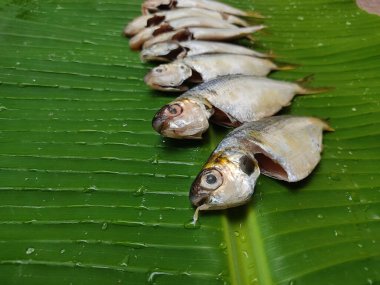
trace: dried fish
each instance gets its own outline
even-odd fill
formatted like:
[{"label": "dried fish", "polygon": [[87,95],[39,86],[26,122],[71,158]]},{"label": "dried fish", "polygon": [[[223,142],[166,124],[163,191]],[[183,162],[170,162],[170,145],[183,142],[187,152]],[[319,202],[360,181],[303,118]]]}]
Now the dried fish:
[{"label": "dried fish", "polygon": [[282,107],[287,106],[296,94],[314,94],[323,92],[329,90],[328,88],[307,88],[303,85],[310,79],[307,77],[294,83],[292,82],[282,81],[261,77],[238,75],[229,75],[217,78],[199,85],[192,89],[186,92],[170,103],[161,108],[154,117],[152,122],[153,128],[164,136],[172,138],[183,139],[201,139],[203,134],[209,127],[208,120],[223,126],[240,126],[242,123],[254,121],[270,116],[278,112]]},{"label": "dried fish", "polygon": [[184,41],[196,39],[197,40],[222,41],[229,41],[246,37],[250,37],[251,34],[263,29],[267,26],[261,25],[257,26],[253,26],[242,28],[221,29],[213,28],[202,28],[194,27],[181,29],[174,31],[164,33],[154,37],[148,40],[144,43],[143,48],[147,48],[154,44],[170,40]]},{"label": "dried fish", "polygon": [[229,43],[206,41],[190,40],[192,41],[177,42],[179,41],[170,41],[158,43],[151,46],[141,51],[141,57],[142,61],[170,61],[181,58],[198,55],[205,54],[227,53],[232,54],[237,54],[253,56],[265,58],[270,58],[274,56],[272,55],[258,52],[249,48]]},{"label": "dried fish", "polygon": [[140,49],[144,43],[146,41],[154,37],[167,32],[184,28],[191,27],[201,27],[227,29],[233,29],[238,27],[223,20],[216,19],[211,17],[187,17],[185,18],[175,19],[161,24],[158,26],[149,27],[144,29],[137,34],[131,38],[129,44],[132,49]]},{"label": "dried fish", "polygon": [[211,0],[146,0],[142,5],[142,14],[154,13],[158,11],[175,9],[176,8],[185,8],[194,7],[212,10],[233,15],[242,16],[255,16],[255,13],[248,13],[241,10],[233,7],[226,4]]},{"label": "dried fish", "polygon": [[289,65],[279,66],[266,59],[243,55],[227,54],[207,54],[183,58],[167,64],[162,64],[157,67],[152,69],[145,77],[145,81],[152,89],[171,91],[184,91],[189,89],[189,83],[200,83],[205,82],[220,76],[238,74],[260,76],[265,76],[273,70],[287,70],[295,67]]},{"label": "dried fish", "polygon": [[254,191],[254,187],[260,172],[273,178],[290,182],[300,181],[308,176],[320,161],[322,149],[322,131],[332,131],[327,123],[317,118],[310,117],[276,116],[245,124],[231,132],[216,148],[191,186],[190,195],[191,203],[197,207],[194,217],[195,221],[198,217],[198,211],[203,210],[214,210],[234,207],[248,202]]},{"label": "dried fish", "polygon": [[134,36],[145,28],[158,25],[165,21],[188,17],[210,17],[221,20],[225,20],[229,23],[234,24],[240,26],[248,26],[247,22],[235,16],[226,14],[220,12],[198,8],[185,8],[181,9],[157,12],[156,14],[143,15],[132,20],[125,28],[123,33],[127,36]]}]

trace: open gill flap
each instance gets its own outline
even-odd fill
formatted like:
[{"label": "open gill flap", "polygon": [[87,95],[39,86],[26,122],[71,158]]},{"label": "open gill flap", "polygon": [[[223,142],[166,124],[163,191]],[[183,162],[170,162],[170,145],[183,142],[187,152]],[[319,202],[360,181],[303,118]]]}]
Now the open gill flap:
[{"label": "open gill flap", "polygon": [[237,127],[241,125],[243,123],[241,123],[237,120],[231,116],[219,109],[215,107],[214,108],[214,112],[211,118],[209,119],[215,124],[227,127]]},{"label": "open gill flap", "polygon": [[186,80],[193,83],[203,83],[204,81],[202,76],[199,72],[192,68],[192,73],[191,77],[190,77]]},{"label": "open gill flap", "polygon": [[165,3],[157,6],[157,10],[161,11],[164,10],[170,10],[176,7],[177,5],[177,1],[173,1],[171,0],[167,3]]},{"label": "open gill flap", "polygon": [[261,173],[267,176],[272,177],[276,179],[287,181],[289,181],[288,173],[286,171],[279,163],[271,158],[271,156],[258,146],[256,144],[255,148],[256,148],[254,155],[254,156],[257,161],[258,162]]},{"label": "open gill flap", "polygon": [[153,15],[153,17],[152,17],[147,20],[147,24],[146,26],[148,27],[155,26],[163,22],[165,18],[165,16]]},{"label": "open gill flap", "polygon": [[169,24],[165,23],[161,25],[156,29],[154,31],[152,34],[154,35],[152,36],[156,36],[167,32],[173,31],[173,29]]},{"label": "open gill flap", "polygon": [[180,29],[182,30],[178,30],[178,32],[173,35],[171,39],[173,40],[180,41],[178,42],[182,41],[193,40],[193,34],[187,29]]},{"label": "open gill flap", "polygon": [[180,46],[176,49],[172,50],[164,57],[169,60],[174,60],[178,58],[182,58],[186,56],[186,54],[189,49]]}]

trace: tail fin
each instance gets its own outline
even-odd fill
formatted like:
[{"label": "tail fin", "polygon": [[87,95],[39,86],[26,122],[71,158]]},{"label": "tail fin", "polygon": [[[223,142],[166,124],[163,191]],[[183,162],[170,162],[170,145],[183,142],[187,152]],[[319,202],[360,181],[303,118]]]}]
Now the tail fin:
[{"label": "tail fin", "polygon": [[240,29],[241,32],[245,34],[249,34],[254,33],[256,32],[264,29],[268,27],[265,25],[255,25],[257,26],[252,26],[241,28]]},{"label": "tail fin", "polygon": [[273,52],[273,50],[269,50],[268,52],[264,53],[264,57],[269,59],[273,59],[278,58],[278,55]]},{"label": "tail fin", "polygon": [[297,64],[283,63],[282,63],[276,63],[276,67],[275,70],[284,71],[291,70],[295,69],[301,65]]},{"label": "tail fin", "polygon": [[249,11],[247,12],[246,13],[246,17],[249,17],[261,19],[263,19],[267,18],[258,12],[253,11]]},{"label": "tail fin", "polygon": [[264,29],[268,27],[264,25],[255,25],[257,26],[252,26],[241,28],[240,27],[241,34],[246,36],[250,41],[255,42],[255,39],[251,34]]},{"label": "tail fin", "polygon": [[323,121],[325,124],[323,128],[324,131],[333,132],[336,130],[330,126],[327,121],[323,120]]},{"label": "tail fin", "polygon": [[298,94],[302,95],[317,94],[326,92],[336,89],[333,87],[319,87],[315,88],[311,87],[306,87],[306,85],[310,83],[313,79],[314,78],[314,74],[310,74],[312,75],[309,75],[296,81],[296,82],[300,88]]},{"label": "tail fin", "polygon": [[332,132],[336,130],[334,129],[329,125],[328,121],[329,120],[325,118],[323,119],[315,117],[311,117],[311,120],[315,121],[317,124],[321,124],[323,130],[325,131]]}]

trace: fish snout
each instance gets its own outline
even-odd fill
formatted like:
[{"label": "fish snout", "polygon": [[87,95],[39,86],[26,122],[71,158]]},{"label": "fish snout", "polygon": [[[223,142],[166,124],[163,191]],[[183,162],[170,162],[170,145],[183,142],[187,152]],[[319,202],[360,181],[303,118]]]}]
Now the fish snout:
[{"label": "fish snout", "polygon": [[189,196],[190,201],[193,206],[198,207],[200,206],[208,203],[210,196],[210,192],[206,191],[203,190],[201,186],[201,181],[204,171],[202,171],[196,178],[194,182],[192,184],[190,189]]},{"label": "fish snout", "polygon": [[190,191],[190,196],[189,194],[190,201],[193,206],[198,207],[202,205],[207,204],[210,196],[208,195],[210,194],[203,193],[196,189],[195,190],[196,186],[192,186],[191,190]]},{"label": "fish snout", "polygon": [[152,85],[153,77],[152,75],[152,71],[150,71],[145,75],[144,80],[145,83],[150,86]]},{"label": "fish snout", "polygon": [[167,126],[167,122],[166,122],[168,118],[167,117],[164,113],[166,107],[164,107],[160,110],[159,110],[153,118],[152,121],[152,127],[159,133],[161,133]]}]

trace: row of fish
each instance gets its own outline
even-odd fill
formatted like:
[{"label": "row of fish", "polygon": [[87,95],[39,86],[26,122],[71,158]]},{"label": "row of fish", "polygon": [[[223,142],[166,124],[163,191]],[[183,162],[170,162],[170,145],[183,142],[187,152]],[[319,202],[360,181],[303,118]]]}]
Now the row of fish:
[{"label": "row of fish", "polygon": [[193,205],[197,207],[194,217],[196,222],[200,210],[223,209],[240,205],[247,202],[253,194],[256,181],[260,173],[289,182],[299,181],[307,177],[319,162],[322,149],[322,131],[332,129],[324,122],[316,118],[308,117],[280,116],[270,117],[289,104],[295,95],[315,94],[326,91],[326,88],[309,88],[305,86],[311,77],[307,77],[295,82],[280,81],[265,77],[272,71],[293,69],[294,66],[273,63],[273,54],[260,52],[232,43],[221,42],[246,37],[250,38],[252,33],[264,29],[265,25],[249,26],[247,21],[237,16],[261,16],[257,13],[248,13],[225,4],[210,0],[146,0],[142,5],[143,15],[130,22],[124,29],[124,34],[131,38],[129,43],[132,49],[142,49],[140,57],[142,61],[158,61],[167,62],[152,69],[143,79],[152,88],[158,90],[184,93],[160,109],[153,118],[152,124],[154,129],[163,136],[178,139],[200,139],[209,127],[210,122],[227,127],[237,127],[220,144],[214,151],[193,184],[190,191],[190,199]]}]

